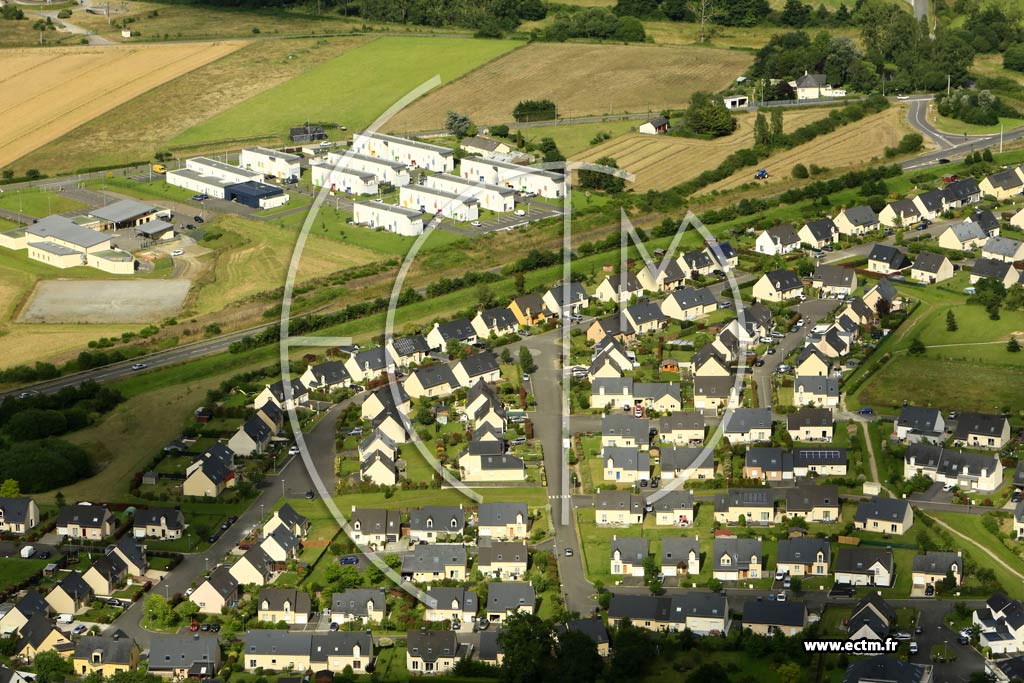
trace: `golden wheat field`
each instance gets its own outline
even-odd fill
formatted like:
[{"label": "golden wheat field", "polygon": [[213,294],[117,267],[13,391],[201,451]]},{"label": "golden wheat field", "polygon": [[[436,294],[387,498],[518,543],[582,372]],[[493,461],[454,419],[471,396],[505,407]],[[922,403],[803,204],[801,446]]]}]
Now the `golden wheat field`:
[{"label": "golden wheat field", "polygon": [[427,94],[391,120],[386,127],[393,132],[433,130],[443,128],[446,112],[454,111],[466,114],[479,125],[513,122],[512,112],[518,102],[527,99],[551,99],[556,105],[562,118],[628,112],[653,112],[685,106],[693,93],[699,90],[720,91],[750,65],[752,58],[748,53],[700,47],[678,47],[534,43],[519,49],[480,67],[434,92]]},{"label": "golden wheat field", "polygon": [[[0,129],[0,167],[6,167],[27,153],[160,84],[178,77],[246,45],[245,41],[222,41],[155,45],[136,45],[65,47],[42,49],[13,49],[0,51],[0,90],[6,94],[0,105],[0,117],[5,123]],[[166,116],[170,112],[154,110],[153,117]],[[188,106],[180,101],[176,106]]]},{"label": "golden wheat field", "polygon": [[[730,154],[738,150],[752,146],[754,115],[749,112],[736,115],[738,126],[733,135],[711,140],[633,133],[605,142],[573,156],[573,160],[594,161],[606,157],[614,158],[619,167],[631,172],[637,177],[632,189],[638,192],[645,192],[650,189],[663,190],[695,177],[704,171],[714,168]],[[791,131],[828,115],[830,109],[823,108],[789,110],[784,113],[784,130]]]}]

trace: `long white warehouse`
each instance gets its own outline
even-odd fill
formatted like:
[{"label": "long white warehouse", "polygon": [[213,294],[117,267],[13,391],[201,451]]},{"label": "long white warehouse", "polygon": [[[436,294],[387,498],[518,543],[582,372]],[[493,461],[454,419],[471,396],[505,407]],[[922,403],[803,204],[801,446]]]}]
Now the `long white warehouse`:
[{"label": "long white warehouse", "polygon": [[385,182],[397,186],[407,185],[409,181],[408,164],[383,158],[373,157],[355,153],[344,153],[330,152],[327,157],[327,164],[332,167],[336,166],[347,169],[372,173],[377,177],[378,183]]},{"label": "long white warehouse", "polygon": [[337,168],[329,162],[323,161],[310,163],[311,181],[314,186],[319,187],[327,186],[333,191],[340,191],[348,194],[359,195],[375,195],[378,191],[377,177],[374,173],[350,168]]},{"label": "long white warehouse", "polygon": [[481,183],[446,174],[436,174],[427,176],[425,182],[426,186],[452,193],[475,197],[479,199],[482,207],[489,210],[501,213],[512,212],[515,207],[514,189],[486,183]]},{"label": "long white warehouse", "polygon": [[298,179],[301,175],[300,161],[301,157],[297,155],[261,147],[242,148],[239,161],[239,166],[245,169],[258,171],[267,176],[285,180]]},{"label": "long white warehouse", "polygon": [[352,149],[357,153],[399,161],[418,168],[438,172],[454,172],[454,151],[449,148],[378,133],[359,133],[353,137]]},{"label": "long white warehouse", "polygon": [[520,192],[532,192],[546,198],[560,198],[564,195],[565,176],[554,172],[506,162],[475,157],[465,157],[460,163],[461,177],[469,180],[488,183],[512,188]]},{"label": "long white warehouse", "polygon": [[474,197],[463,197],[454,193],[430,187],[413,184],[400,188],[400,203],[402,207],[419,210],[431,214],[440,214],[453,220],[460,221],[476,221],[479,217],[479,200]]},{"label": "long white warehouse", "polygon": [[373,228],[379,228],[405,236],[418,236],[424,232],[423,216],[422,212],[405,208],[400,206],[386,204],[372,199],[372,201],[355,202],[353,222]]}]

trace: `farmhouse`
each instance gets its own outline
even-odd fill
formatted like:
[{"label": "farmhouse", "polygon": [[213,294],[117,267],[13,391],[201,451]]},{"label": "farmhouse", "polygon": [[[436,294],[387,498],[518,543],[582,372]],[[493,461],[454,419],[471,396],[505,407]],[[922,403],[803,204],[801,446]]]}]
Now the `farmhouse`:
[{"label": "farmhouse", "polygon": [[353,137],[352,148],[356,153],[398,161],[414,167],[431,171],[448,173],[454,171],[454,151],[449,148],[379,133],[371,132],[357,134]]},{"label": "farmhouse", "polygon": [[812,287],[818,290],[822,296],[827,297],[835,296],[844,297],[849,296],[857,288],[857,275],[853,269],[840,266],[819,265],[815,270],[812,276]]},{"label": "farmhouse", "polygon": [[296,180],[302,175],[300,166],[301,156],[261,147],[251,147],[240,150],[239,166],[246,169],[257,171],[267,177],[277,178],[283,180]]},{"label": "farmhouse", "polygon": [[988,238],[985,243],[982,249],[982,257],[989,259],[999,261],[1009,262],[1024,261],[1024,242],[1011,238],[1000,236]]},{"label": "farmhouse", "polygon": [[771,255],[783,255],[791,253],[799,248],[801,241],[792,224],[781,224],[760,232],[755,241],[755,250],[760,253]]},{"label": "farmhouse", "polygon": [[644,502],[642,498],[624,490],[598,490],[595,496],[595,521],[598,526],[625,526],[642,523],[644,514]]},{"label": "farmhouse", "polygon": [[912,199],[900,199],[891,202],[885,206],[879,214],[879,221],[881,225],[890,228],[904,228],[919,222],[921,218],[921,211],[916,202]]},{"label": "farmhouse", "polygon": [[846,584],[856,586],[878,586],[885,587],[890,586],[894,575],[895,567],[891,548],[859,547],[843,546],[838,553],[835,569],[835,580],[837,584]]},{"label": "farmhouse", "polygon": [[854,517],[854,522],[857,529],[897,535],[903,535],[913,524],[913,510],[908,502],[902,499],[882,498],[876,496],[869,500],[860,502]]},{"label": "farmhouse", "polygon": [[377,195],[379,190],[377,176],[374,172],[348,167],[337,167],[329,161],[317,161],[310,164],[311,176],[311,182],[314,187],[327,187],[333,192],[341,192],[352,195]]},{"label": "farmhouse", "polygon": [[952,278],[954,274],[954,269],[950,260],[944,255],[922,251],[918,255],[911,268],[910,279],[927,284],[934,284]]},{"label": "farmhouse", "polygon": [[700,549],[699,538],[671,537],[662,537],[660,566],[663,576],[697,576],[700,572]]},{"label": "farmhouse", "polygon": [[[690,525],[694,519],[694,495],[692,491],[671,490],[664,493],[658,500],[653,503],[653,511],[655,515],[655,525],[660,526],[676,526],[685,527]],[[664,537],[663,542],[668,538]]]},{"label": "farmhouse", "polygon": [[386,204],[377,200],[358,202],[353,203],[353,220],[356,224],[365,225],[372,228],[378,228],[404,236],[418,236],[424,232],[423,212],[417,209],[411,209],[400,206]]},{"label": "farmhouse", "polygon": [[827,539],[822,539],[807,537],[783,539],[778,542],[776,561],[777,570],[784,572],[791,576],[825,576],[829,574],[829,568],[831,561],[831,546]]},{"label": "farmhouse", "polygon": [[476,221],[479,217],[479,202],[474,196],[464,196],[455,193],[420,185],[407,185],[401,187],[399,200],[402,207],[419,211],[426,214],[443,216],[458,221]]},{"label": "farmhouse", "polygon": [[716,537],[714,541],[712,555],[713,577],[721,581],[739,581],[749,579],[757,579],[761,577],[763,556],[762,541],[758,539],[727,537]]},{"label": "farmhouse", "polygon": [[644,577],[644,563],[649,554],[649,543],[647,538],[622,537],[613,536],[611,544],[611,574],[638,577]]},{"label": "farmhouse", "polygon": [[410,180],[408,164],[382,157],[376,157],[354,152],[338,153],[333,152],[328,154],[327,163],[320,168],[325,185],[329,179],[333,182],[331,172],[334,168],[371,173],[376,177],[377,184],[386,183],[399,187],[409,184]]},{"label": "farmhouse", "polygon": [[663,116],[657,116],[641,124],[637,129],[639,133],[654,135],[668,132],[670,127],[669,120]]},{"label": "farmhouse", "polygon": [[798,235],[802,243],[809,247],[819,249],[827,245],[833,244],[838,241],[839,233],[838,229],[834,222],[830,217],[825,217],[827,218],[810,221],[800,228]]},{"label": "farmhouse", "polygon": [[976,260],[970,274],[970,280],[971,284],[975,284],[982,279],[992,279],[1002,283],[1005,287],[1009,287],[1019,282],[1021,273],[1010,263],[986,258],[980,258]]},{"label": "farmhouse", "polygon": [[764,636],[770,636],[777,633],[792,637],[796,635],[806,627],[808,614],[806,604],[799,602],[763,600],[759,598],[745,600],[743,607],[743,625],[754,633]]},{"label": "farmhouse", "polygon": [[888,245],[875,243],[868,257],[868,270],[885,275],[896,273],[910,267],[911,263],[905,254],[898,249]]},{"label": "farmhouse", "polygon": [[444,173],[439,173],[425,177],[425,186],[466,197],[477,198],[481,207],[499,213],[506,213],[515,210],[515,194],[514,189],[486,183],[480,183]]},{"label": "farmhouse", "polygon": [[763,274],[753,287],[752,293],[756,302],[781,302],[800,297],[803,292],[803,285],[798,275],[792,271],[786,270],[776,270]]},{"label": "farmhouse", "polygon": [[523,193],[534,193],[545,198],[556,199],[564,196],[565,177],[561,173],[490,159],[485,159],[466,157],[460,163],[460,173],[463,178],[475,182],[481,182],[513,189]]},{"label": "farmhouse", "polygon": [[940,247],[955,251],[972,251],[983,246],[989,237],[979,224],[969,220],[964,222],[951,225],[944,230],[939,236],[938,243]]},{"label": "farmhouse", "polygon": [[1007,416],[976,413],[961,413],[958,417],[956,427],[954,431],[954,444],[985,448],[1002,449],[1010,440],[1010,425]]},{"label": "farmhouse", "polygon": [[870,207],[865,205],[859,205],[843,209],[833,220],[840,234],[851,236],[861,236],[867,233],[878,229],[880,224],[878,217]]},{"label": "farmhouse", "polygon": [[1001,459],[993,455],[958,451],[937,445],[921,443],[912,443],[907,448],[904,460],[904,477],[909,479],[918,474],[930,477],[934,481],[959,487],[966,490],[993,491],[1003,483],[1003,467]]},{"label": "farmhouse", "polygon": [[796,92],[797,100],[809,100],[839,97],[845,97],[847,91],[839,89],[835,89],[830,85],[826,83],[826,74],[812,74],[805,71],[805,74],[789,84]]},{"label": "farmhouse", "polygon": [[507,143],[497,140],[480,136],[473,136],[464,138],[459,142],[459,146],[465,151],[470,154],[477,154],[484,157],[487,157],[493,154],[508,154],[513,150]]}]

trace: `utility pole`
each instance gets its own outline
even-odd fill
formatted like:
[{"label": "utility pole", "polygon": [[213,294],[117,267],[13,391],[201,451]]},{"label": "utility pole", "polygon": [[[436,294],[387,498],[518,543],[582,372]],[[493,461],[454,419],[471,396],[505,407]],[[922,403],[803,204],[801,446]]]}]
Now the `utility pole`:
[{"label": "utility pole", "polygon": [[1000,153],[1004,152],[1003,151],[1003,128],[1004,124],[1001,120],[1000,125],[999,150]]}]

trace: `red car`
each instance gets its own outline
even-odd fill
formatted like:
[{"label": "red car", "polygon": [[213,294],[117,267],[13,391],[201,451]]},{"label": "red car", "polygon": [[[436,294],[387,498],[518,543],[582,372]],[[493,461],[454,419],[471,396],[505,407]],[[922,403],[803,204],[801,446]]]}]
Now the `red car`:
[{"label": "red car", "polygon": [[190,625],[190,631],[195,632],[199,630],[200,626],[199,622],[194,620],[193,620]]}]

